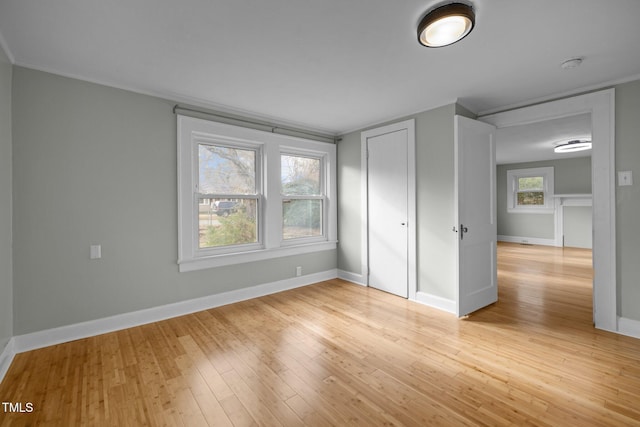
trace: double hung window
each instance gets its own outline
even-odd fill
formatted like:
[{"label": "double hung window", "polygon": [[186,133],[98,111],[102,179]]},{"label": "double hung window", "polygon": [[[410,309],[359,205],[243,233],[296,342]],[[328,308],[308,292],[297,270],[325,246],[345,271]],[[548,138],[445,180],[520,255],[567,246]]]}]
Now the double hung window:
[{"label": "double hung window", "polygon": [[508,212],[515,213],[553,213],[554,177],[554,172],[553,167],[536,168],[507,170],[507,202]]},{"label": "double hung window", "polygon": [[259,235],[260,201],[262,193],[259,167],[260,147],[242,146],[226,146],[219,143],[198,141],[198,181],[195,196],[199,201],[198,222],[198,249],[233,247],[237,249],[242,246],[259,244]]},{"label": "double hung window", "polygon": [[322,175],[324,159],[301,154],[283,153],[281,157],[281,183],[282,205],[282,236],[284,241],[291,241],[297,239],[317,238],[323,235],[323,227],[324,209],[326,196]]},{"label": "double hung window", "polygon": [[335,145],[178,115],[179,255],[180,272],[336,248],[336,216]]}]

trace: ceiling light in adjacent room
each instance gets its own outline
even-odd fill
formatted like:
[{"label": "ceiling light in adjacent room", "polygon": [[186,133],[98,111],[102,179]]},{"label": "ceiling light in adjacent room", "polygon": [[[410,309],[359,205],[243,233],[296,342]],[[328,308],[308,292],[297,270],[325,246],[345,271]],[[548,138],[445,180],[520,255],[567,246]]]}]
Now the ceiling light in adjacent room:
[{"label": "ceiling light in adjacent room", "polygon": [[568,59],[562,62],[561,64],[561,68],[564,69],[568,69],[575,68],[581,65],[585,58],[581,57],[573,57],[575,58]]},{"label": "ceiling light in adjacent room", "polygon": [[590,150],[592,147],[592,142],[588,140],[572,140],[565,143],[560,144],[554,147],[554,153],[571,153],[581,151]]},{"label": "ceiling light in adjacent room", "polygon": [[471,6],[463,3],[451,3],[432,10],[423,18],[418,26],[418,39],[421,44],[427,47],[440,47],[452,44],[460,40],[469,34],[473,28],[475,23],[475,14]]}]

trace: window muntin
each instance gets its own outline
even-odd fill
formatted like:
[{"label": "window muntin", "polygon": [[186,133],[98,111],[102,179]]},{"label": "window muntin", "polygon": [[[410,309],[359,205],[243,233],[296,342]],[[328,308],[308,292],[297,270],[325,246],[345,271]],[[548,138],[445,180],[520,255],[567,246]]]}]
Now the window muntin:
[{"label": "window muntin", "polygon": [[554,213],[553,197],[554,193],[554,171],[553,167],[542,167],[540,168],[516,169],[507,171],[507,211],[510,213]]},{"label": "window muntin", "polygon": [[323,159],[319,157],[312,157],[302,154],[282,153],[281,158],[281,183],[282,205],[282,240],[323,237],[323,223],[325,196],[323,178]]}]

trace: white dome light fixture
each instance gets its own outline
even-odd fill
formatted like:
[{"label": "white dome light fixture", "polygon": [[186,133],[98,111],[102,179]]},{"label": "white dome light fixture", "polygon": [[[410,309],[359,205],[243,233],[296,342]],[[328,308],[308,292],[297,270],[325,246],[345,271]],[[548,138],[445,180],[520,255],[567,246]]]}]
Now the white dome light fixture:
[{"label": "white dome light fixture", "polygon": [[592,142],[588,140],[572,140],[555,146],[554,151],[556,153],[571,153],[575,152],[588,150],[592,149]]},{"label": "white dome light fixture", "polygon": [[466,37],[472,30],[475,24],[475,14],[471,6],[463,3],[450,3],[434,9],[425,15],[419,23],[417,31],[418,39],[419,43],[427,47],[441,47],[450,45]]}]

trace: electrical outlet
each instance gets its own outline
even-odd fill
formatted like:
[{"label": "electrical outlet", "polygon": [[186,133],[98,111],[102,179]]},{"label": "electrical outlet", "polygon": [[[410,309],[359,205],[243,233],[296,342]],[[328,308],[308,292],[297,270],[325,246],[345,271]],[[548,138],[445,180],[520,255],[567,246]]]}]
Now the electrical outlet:
[{"label": "electrical outlet", "polygon": [[302,268],[303,267],[299,266],[297,267],[296,268],[296,276],[298,277],[302,275]]}]

